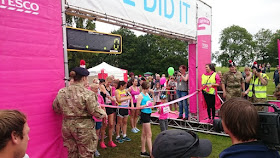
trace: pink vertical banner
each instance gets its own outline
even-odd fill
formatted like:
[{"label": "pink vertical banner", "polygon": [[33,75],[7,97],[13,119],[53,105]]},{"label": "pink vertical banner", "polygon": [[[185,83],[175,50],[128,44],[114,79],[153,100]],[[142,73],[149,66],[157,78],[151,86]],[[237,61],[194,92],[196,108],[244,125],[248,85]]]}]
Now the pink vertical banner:
[{"label": "pink vertical banner", "polygon": [[[198,11],[197,10],[198,15],[197,24],[197,55],[198,61],[197,59],[198,65],[197,69],[198,73],[198,77],[197,81],[199,90],[201,87],[201,76],[206,72],[205,67],[206,64],[210,64],[211,62],[211,32],[212,34],[211,25],[211,7],[210,7],[204,3],[197,1]],[[199,117],[200,121],[205,119],[208,118],[207,111],[202,93],[199,93],[198,96]]]},{"label": "pink vertical banner", "polygon": [[280,67],[280,40],[278,39],[277,38],[278,48],[278,64]]},{"label": "pink vertical banner", "polygon": [[[189,44],[188,51],[189,51],[188,64],[189,70],[188,68],[189,74],[189,93],[192,93],[196,91],[196,81],[197,83],[196,74],[196,44]],[[189,103],[190,113],[197,113],[197,95],[195,95],[189,98]]]},{"label": "pink vertical banner", "polygon": [[64,87],[64,70],[63,53],[61,9],[61,2],[57,0],[20,0],[16,1],[8,0],[2,0],[0,3],[0,77],[0,85],[1,89],[0,94],[0,109],[17,109],[23,112],[27,115],[27,121],[31,129],[29,135],[30,139],[26,153],[32,158],[63,158],[67,157],[67,152],[63,145],[61,133],[61,116],[55,114],[52,109],[52,103],[59,89]]}]

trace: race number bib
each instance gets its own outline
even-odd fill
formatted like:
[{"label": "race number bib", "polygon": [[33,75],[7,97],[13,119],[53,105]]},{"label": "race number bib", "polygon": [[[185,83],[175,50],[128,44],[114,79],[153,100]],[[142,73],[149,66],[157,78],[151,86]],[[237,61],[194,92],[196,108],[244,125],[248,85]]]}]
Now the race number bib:
[{"label": "race number bib", "polygon": [[170,112],[170,110],[169,106],[165,106],[167,107],[163,107],[163,113],[165,114]]},{"label": "race number bib", "polygon": [[110,100],[110,99],[106,97],[105,100],[106,104],[109,104],[113,102]]},{"label": "race number bib", "polygon": [[135,99],[138,99],[139,95],[135,95]]}]

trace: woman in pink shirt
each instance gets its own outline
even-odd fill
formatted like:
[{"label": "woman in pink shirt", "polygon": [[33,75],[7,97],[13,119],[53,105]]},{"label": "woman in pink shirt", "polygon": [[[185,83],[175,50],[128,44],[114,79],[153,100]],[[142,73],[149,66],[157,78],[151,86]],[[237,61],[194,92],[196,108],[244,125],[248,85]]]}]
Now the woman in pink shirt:
[{"label": "woman in pink shirt", "polygon": [[[99,84],[94,83],[94,84],[91,85],[90,88],[97,96],[99,105],[100,104],[104,104],[104,100],[102,96],[98,93],[99,88]],[[101,119],[97,119],[97,118],[93,116],[93,120],[94,119],[96,123],[96,128],[95,126],[96,132],[96,134],[99,139],[100,134],[100,130],[102,126],[102,121],[104,125],[105,123],[106,125],[106,118]],[[96,149],[95,155],[96,157],[100,156],[100,154]],[[101,107],[101,105],[100,108],[102,108],[105,112],[105,107]],[[98,145],[98,141],[97,139],[97,143]]]},{"label": "woman in pink shirt", "polygon": [[[131,127],[132,129],[130,130],[134,133],[138,133],[140,130],[136,127],[137,123],[137,120],[139,113],[140,110],[136,109],[131,109],[130,112],[130,116]],[[137,88],[138,80],[135,78],[133,82],[133,85],[130,87],[129,87],[128,91],[131,95],[133,99],[133,103],[134,107],[136,107],[138,95],[140,94],[140,90],[138,86]]]}]

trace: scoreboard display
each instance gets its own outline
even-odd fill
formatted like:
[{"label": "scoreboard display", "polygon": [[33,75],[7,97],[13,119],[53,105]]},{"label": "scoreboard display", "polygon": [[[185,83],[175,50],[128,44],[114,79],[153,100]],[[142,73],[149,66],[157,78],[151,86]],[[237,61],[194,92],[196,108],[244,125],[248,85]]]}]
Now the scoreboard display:
[{"label": "scoreboard display", "polygon": [[123,53],[122,52],[122,39],[121,35],[103,33],[90,30],[83,29],[77,28],[67,27],[66,32],[67,30],[67,50],[70,51],[88,52],[95,53],[119,54]]}]

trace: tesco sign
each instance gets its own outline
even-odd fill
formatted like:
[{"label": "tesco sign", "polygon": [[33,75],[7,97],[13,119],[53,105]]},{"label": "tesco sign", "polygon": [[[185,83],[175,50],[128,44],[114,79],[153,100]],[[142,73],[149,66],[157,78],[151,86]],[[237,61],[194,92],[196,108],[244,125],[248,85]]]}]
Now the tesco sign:
[{"label": "tesco sign", "polygon": [[29,14],[37,15],[39,14],[39,10],[40,8],[38,4],[33,2],[27,1],[29,0],[0,0],[0,9],[7,9],[13,11],[21,12]]}]

